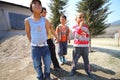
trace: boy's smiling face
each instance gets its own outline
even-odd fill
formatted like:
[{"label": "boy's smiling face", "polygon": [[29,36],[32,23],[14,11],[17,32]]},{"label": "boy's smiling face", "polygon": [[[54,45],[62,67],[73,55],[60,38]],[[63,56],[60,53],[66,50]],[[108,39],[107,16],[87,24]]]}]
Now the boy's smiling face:
[{"label": "boy's smiling face", "polygon": [[41,13],[42,9],[42,5],[37,1],[34,1],[32,4],[32,8],[33,12]]}]

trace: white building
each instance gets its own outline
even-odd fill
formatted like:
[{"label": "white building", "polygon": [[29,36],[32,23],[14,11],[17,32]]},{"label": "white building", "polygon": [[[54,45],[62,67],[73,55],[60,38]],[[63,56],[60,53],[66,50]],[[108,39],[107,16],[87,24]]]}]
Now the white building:
[{"label": "white building", "polygon": [[1,1],[0,2],[0,31],[9,30],[13,29],[18,30],[24,30],[24,19],[32,14],[31,13],[31,12],[29,8],[24,6],[12,3]]}]

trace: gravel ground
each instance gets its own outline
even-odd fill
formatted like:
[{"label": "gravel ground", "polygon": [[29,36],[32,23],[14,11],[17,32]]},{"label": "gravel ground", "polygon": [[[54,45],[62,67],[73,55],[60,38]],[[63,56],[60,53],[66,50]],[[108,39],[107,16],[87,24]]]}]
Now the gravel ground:
[{"label": "gravel ground", "polygon": [[[23,31],[11,31],[7,33],[4,35],[5,36],[0,38],[0,80],[37,80],[36,77],[36,73],[33,68],[30,52],[30,44],[26,37],[25,32]],[[90,64],[92,68],[92,73],[96,76],[96,80],[120,80],[120,47],[119,47],[113,42],[115,41],[114,39],[104,38],[97,38],[92,39],[92,49],[95,52],[89,53]],[[56,78],[55,80],[61,79],[62,80],[92,80],[88,78],[84,70],[83,65],[82,57],[79,59],[78,68],[76,75],[72,77],[68,77],[68,73],[69,73],[71,69],[72,51],[73,46],[72,43],[73,43],[72,40],[70,44],[68,44],[68,53],[66,57],[68,61],[67,64],[60,66],[65,70],[61,72],[55,71],[53,69],[51,64],[51,76],[52,78]],[[57,49],[57,44],[56,47]]]}]

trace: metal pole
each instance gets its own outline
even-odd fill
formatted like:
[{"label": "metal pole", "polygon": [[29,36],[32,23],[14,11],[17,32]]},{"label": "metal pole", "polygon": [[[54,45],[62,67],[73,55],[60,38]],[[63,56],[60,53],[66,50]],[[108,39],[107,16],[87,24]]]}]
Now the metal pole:
[{"label": "metal pole", "polygon": [[120,34],[120,30],[117,32],[119,32],[118,39],[118,46],[119,46]]}]

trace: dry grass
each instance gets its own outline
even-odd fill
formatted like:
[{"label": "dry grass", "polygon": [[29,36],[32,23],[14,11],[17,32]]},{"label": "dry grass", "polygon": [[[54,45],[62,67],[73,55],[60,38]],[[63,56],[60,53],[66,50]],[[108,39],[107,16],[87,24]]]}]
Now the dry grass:
[{"label": "dry grass", "polygon": [[120,49],[120,39],[119,42],[119,46],[118,43],[118,39],[110,38],[94,38],[92,39],[92,43],[93,45],[106,46]]}]

